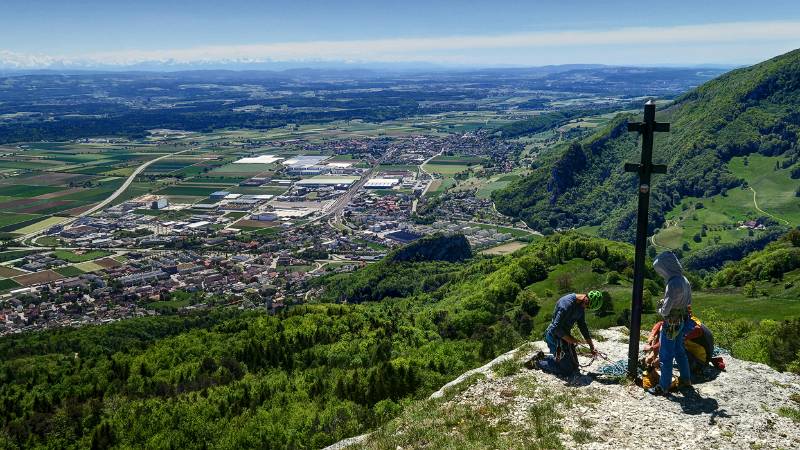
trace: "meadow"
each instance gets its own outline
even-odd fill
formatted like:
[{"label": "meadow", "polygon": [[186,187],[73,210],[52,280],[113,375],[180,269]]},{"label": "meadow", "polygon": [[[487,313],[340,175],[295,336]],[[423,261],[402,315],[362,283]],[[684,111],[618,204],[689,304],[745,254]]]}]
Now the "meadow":
[{"label": "meadow", "polygon": [[666,216],[666,225],[654,235],[653,241],[659,247],[676,249],[689,247],[685,255],[714,243],[734,243],[749,235],[748,230],[739,228],[738,223],[762,217],[771,217],[780,225],[800,226],[800,200],[794,195],[800,181],[790,178],[790,169],[776,169],[775,165],[779,158],[754,154],[747,157],[738,157],[731,160],[728,166],[732,173],[748,182],[745,187],[731,189],[725,193],[706,198],[686,197]]}]

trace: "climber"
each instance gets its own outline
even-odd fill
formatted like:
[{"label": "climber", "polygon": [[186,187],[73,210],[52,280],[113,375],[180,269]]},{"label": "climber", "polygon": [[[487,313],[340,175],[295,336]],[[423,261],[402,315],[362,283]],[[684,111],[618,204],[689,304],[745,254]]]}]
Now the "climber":
[{"label": "climber", "polygon": [[565,376],[571,376],[577,373],[579,369],[577,358],[576,346],[582,342],[570,335],[573,325],[577,324],[593,355],[597,354],[585,318],[585,312],[587,308],[594,311],[599,310],[603,303],[603,295],[600,291],[592,290],[588,294],[578,293],[567,294],[559,299],[555,307],[552,321],[545,333],[545,340],[551,353],[551,357],[546,357],[542,351],[531,361],[531,366],[555,374]]},{"label": "climber", "polygon": [[[711,366],[720,371],[725,369],[725,364],[722,356],[714,356],[714,339],[712,331],[694,315],[690,317],[694,324],[693,328],[685,335],[684,341],[689,362],[692,380],[702,380],[706,374],[706,369]],[[659,376],[657,372],[659,365],[659,359],[658,355],[660,348],[659,336],[663,321],[654,324],[644,348],[645,355],[640,364],[643,369],[643,387],[647,388],[654,387],[658,382]]]},{"label": "climber", "polygon": [[655,271],[665,280],[666,286],[664,297],[660,302],[658,311],[664,322],[660,329],[658,341],[660,345],[658,353],[660,369],[660,375],[659,384],[647,390],[652,395],[667,395],[672,382],[672,371],[673,359],[678,363],[679,371],[678,388],[691,388],[691,374],[684,340],[687,333],[693,329],[695,325],[691,318],[691,285],[683,274],[682,268],[676,256],[669,250],[658,255],[653,264]]}]

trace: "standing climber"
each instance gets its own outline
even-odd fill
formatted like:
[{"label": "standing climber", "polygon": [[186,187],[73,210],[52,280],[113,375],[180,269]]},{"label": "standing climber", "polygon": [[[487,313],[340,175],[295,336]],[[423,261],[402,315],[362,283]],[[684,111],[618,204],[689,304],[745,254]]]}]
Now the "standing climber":
[{"label": "standing climber", "polygon": [[655,395],[666,395],[672,382],[672,375],[673,359],[678,363],[680,376],[677,383],[679,388],[691,387],[690,370],[684,340],[687,333],[693,329],[695,325],[691,318],[691,287],[689,282],[683,274],[682,268],[676,256],[669,250],[658,255],[653,264],[655,271],[664,279],[666,286],[664,297],[660,302],[658,313],[662,316],[663,320],[659,336],[660,347],[659,352],[660,375],[659,384],[649,389],[649,393]]},{"label": "standing climber", "polygon": [[576,346],[581,342],[571,335],[572,327],[577,323],[580,331],[590,348],[593,356],[596,352],[592,338],[585,320],[585,312],[587,308],[594,311],[599,310],[603,303],[603,296],[600,291],[592,290],[588,294],[578,293],[571,293],[560,298],[556,304],[552,321],[545,333],[545,340],[552,356],[547,358],[541,353],[537,357],[535,363],[538,367],[546,371],[560,375],[569,376],[576,374],[579,369],[577,359]]}]

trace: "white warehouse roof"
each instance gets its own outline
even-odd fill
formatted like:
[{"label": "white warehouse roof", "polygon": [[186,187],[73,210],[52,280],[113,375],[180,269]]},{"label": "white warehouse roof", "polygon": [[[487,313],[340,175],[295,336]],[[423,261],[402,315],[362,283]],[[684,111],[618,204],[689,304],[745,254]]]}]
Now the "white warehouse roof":
[{"label": "white warehouse roof", "polygon": [[369,188],[390,188],[395,185],[399,183],[399,180],[395,178],[373,178],[368,180],[364,187]]}]

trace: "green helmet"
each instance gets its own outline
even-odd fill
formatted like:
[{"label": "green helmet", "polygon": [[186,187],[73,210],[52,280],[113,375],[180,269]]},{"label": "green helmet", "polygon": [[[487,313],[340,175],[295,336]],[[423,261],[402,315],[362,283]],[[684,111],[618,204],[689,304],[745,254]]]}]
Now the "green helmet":
[{"label": "green helmet", "polygon": [[592,290],[587,294],[588,300],[588,309],[595,311],[599,310],[602,306],[603,302],[603,295],[600,291],[596,290]]}]

